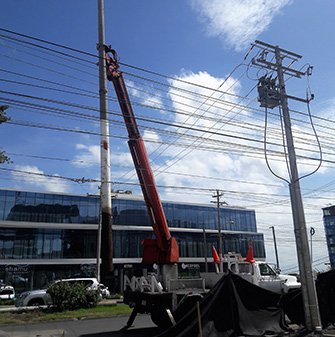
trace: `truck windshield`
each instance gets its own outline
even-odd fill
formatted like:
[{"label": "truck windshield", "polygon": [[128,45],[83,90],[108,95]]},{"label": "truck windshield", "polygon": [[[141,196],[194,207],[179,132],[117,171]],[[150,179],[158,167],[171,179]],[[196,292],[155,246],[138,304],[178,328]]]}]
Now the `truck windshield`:
[{"label": "truck windshield", "polygon": [[264,263],[260,263],[259,266],[260,272],[262,276],[275,275],[277,274],[273,271],[273,270],[268,264]]},{"label": "truck windshield", "polygon": [[251,273],[251,264],[249,263],[240,263],[238,264],[239,272],[242,273],[249,273],[247,274]]}]

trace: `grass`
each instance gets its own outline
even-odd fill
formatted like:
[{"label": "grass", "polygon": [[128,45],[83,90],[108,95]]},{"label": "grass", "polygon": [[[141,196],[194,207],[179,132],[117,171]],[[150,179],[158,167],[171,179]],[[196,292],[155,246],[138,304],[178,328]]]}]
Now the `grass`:
[{"label": "grass", "polygon": [[115,305],[111,306],[98,306],[94,308],[85,309],[81,309],[73,311],[55,312],[48,312],[42,309],[38,309],[33,311],[25,311],[13,313],[0,313],[0,325],[12,325],[32,323],[49,321],[60,320],[79,320],[87,318],[97,318],[108,317],[118,315],[128,315],[131,313],[132,309],[125,305]]}]

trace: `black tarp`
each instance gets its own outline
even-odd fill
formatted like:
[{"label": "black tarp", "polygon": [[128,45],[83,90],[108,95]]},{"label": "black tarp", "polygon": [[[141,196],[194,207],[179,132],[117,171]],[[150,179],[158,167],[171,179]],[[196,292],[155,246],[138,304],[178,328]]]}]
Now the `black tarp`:
[{"label": "black tarp", "polygon": [[[316,288],[318,300],[320,316],[323,328],[327,326],[335,323],[335,269],[325,273],[319,274],[316,283]],[[284,295],[281,301],[281,305],[283,306],[284,310],[291,322],[300,325],[305,325],[305,321],[303,308],[302,293],[300,288],[288,294]]]},{"label": "black tarp", "polygon": [[[220,279],[216,285],[206,294],[199,304],[200,308],[203,336],[239,336],[243,335],[256,336],[260,336],[267,332],[279,333],[286,329],[283,310],[279,305],[281,296],[254,285],[235,274],[230,273]],[[191,310],[187,310],[182,318],[178,321],[176,325],[159,335],[159,337],[166,337],[170,336],[179,337],[194,337],[199,335],[197,307],[196,304]]]}]

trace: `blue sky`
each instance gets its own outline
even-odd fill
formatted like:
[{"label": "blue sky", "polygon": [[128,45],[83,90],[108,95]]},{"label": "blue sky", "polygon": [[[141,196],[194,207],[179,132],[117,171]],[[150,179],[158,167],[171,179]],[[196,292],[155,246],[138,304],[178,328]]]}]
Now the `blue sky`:
[{"label": "blue sky", "polygon": [[[333,16],[335,5],[333,1],[272,0],[260,1],[253,0],[135,1],[105,0],[106,43],[117,50],[141,133],[144,137],[161,196],[165,200],[210,203],[214,190],[219,189],[225,193],[223,198],[229,205],[248,207],[256,210],[259,231],[264,232],[268,261],[275,262],[270,225],[276,229],[280,262],[283,271],[292,272],[297,270],[292,219],[287,184],[272,175],[265,164],[263,146],[265,109],[259,107],[255,85],[264,71],[252,67],[251,61],[259,49],[254,48],[248,57],[244,58],[255,38],[304,56],[293,68],[306,70],[306,63],[314,66],[308,85],[315,97],[310,105],[314,123],[322,145],[324,162],[317,173],[301,181],[308,230],[314,226],[313,251],[314,268],[323,270],[328,259],[322,221],[322,208],[334,201],[334,96],[333,91],[334,65]],[[86,194],[98,192],[97,184],[81,183],[53,177],[99,179],[98,66],[96,57],[73,52],[0,30],[0,103],[12,106],[7,112],[13,121],[1,125],[1,146],[14,162],[0,166],[1,187]],[[2,16],[1,28],[73,48],[97,56],[96,45],[98,39],[97,2],[92,0],[70,1],[44,1],[0,0]],[[127,134],[120,115],[113,88],[109,82],[111,173],[114,188],[140,193],[127,146]],[[304,103],[289,102],[298,155],[318,158],[318,151]],[[282,152],[278,109],[270,110],[267,139],[279,144],[268,149]],[[287,91],[290,95],[306,98],[307,78],[287,78]],[[269,155],[271,167],[279,175],[287,177],[284,156]],[[303,175],[313,171],[317,161],[299,160],[299,172]],[[31,44],[54,49],[56,53]]]}]

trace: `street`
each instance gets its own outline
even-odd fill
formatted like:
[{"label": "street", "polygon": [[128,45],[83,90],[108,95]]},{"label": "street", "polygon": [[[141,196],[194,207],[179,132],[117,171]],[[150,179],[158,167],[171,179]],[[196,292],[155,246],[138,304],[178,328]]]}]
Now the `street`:
[{"label": "street", "polygon": [[125,325],[128,319],[128,316],[117,316],[108,318],[96,319],[90,319],[67,321],[57,321],[42,323],[26,324],[0,327],[0,337],[108,337],[121,337],[125,336],[140,337],[148,337],[157,335],[160,331],[152,322],[149,315],[142,315],[138,314],[134,322],[134,325],[128,330],[120,331]]}]

